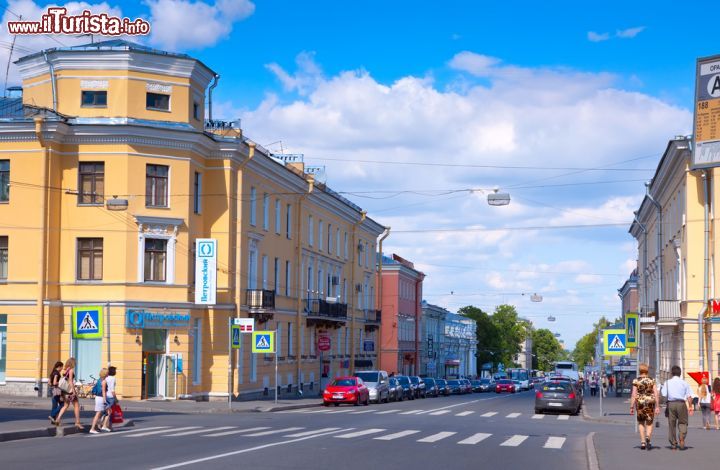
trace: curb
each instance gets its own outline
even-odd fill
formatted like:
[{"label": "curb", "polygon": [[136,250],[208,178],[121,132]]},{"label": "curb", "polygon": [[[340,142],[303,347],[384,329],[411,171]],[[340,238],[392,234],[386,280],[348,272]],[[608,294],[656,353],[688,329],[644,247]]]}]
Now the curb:
[{"label": "curb", "polygon": [[630,425],[633,423],[631,422],[623,421],[615,419],[602,417],[594,417],[588,414],[584,405],[582,408],[582,416],[585,421],[601,423],[607,424]]},{"label": "curb", "polygon": [[[38,429],[23,430],[4,432],[0,432],[0,442],[4,442],[41,437],[63,437],[67,435],[82,433],[87,433],[88,428],[81,431],[77,429],[72,425],[65,425],[67,426],[57,427],[51,426]],[[120,425],[115,425],[116,428],[134,427],[134,423],[132,419],[127,419]]]},{"label": "curb", "polygon": [[599,464],[593,438],[594,438],[595,432],[590,432],[586,437],[586,448],[588,468],[590,470],[599,470]]}]

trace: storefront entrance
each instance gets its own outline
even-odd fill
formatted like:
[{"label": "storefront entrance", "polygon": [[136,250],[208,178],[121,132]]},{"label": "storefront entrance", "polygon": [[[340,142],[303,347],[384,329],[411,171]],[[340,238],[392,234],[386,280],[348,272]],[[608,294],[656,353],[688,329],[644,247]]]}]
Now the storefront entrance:
[{"label": "storefront entrance", "polygon": [[142,398],[175,398],[177,394],[177,354],[167,354],[167,330],[159,329],[144,329],[142,336]]}]

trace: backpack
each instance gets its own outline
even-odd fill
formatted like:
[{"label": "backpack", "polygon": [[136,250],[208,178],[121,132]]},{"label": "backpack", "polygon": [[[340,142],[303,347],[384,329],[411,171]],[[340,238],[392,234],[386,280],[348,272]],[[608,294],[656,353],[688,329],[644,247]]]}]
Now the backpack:
[{"label": "backpack", "polygon": [[91,393],[95,396],[102,396],[102,380],[98,379],[95,383],[92,389]]}]

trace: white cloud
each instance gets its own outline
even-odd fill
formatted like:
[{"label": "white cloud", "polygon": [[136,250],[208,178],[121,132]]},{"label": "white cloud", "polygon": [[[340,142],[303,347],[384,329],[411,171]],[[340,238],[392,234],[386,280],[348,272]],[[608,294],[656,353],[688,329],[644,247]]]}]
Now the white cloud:
[{"label": "white cloud", "polygon": [[634,38],[641,32],[645,30],[645,26],[640,26],[638,27],[634,27],[622,30],[618,30],[616,33],[616,37],[626,39]]},{"label": "white cloud", "polygon": [[606,41],[610,38],[610,34],[608,33],[597,33],[592,31],[588,31],[587,36],[588,40],[592,42],[599,42]]},{"label": "white cloud", "polygon": [[198,49],[215,45],[219,41],[228,37],[232,30],[235,23],[248,17],[254,13],[255,5],[251,0],[218,0],[212,4],[201,1],[179,0],[146,0],[146,4],[150,9],[151,34],[149,39],[150,43],[158,47],[174,51],[185,49]]},{"label": "white cloud", "polygon": [[281,66],[276,63],[272,63],[266,64],[266,68],[272,72],[281,83],[286,91],[295,91],[302,95],[305,95],[317,86],[323,78],[322,72],[321,68],[317,65],[314,59],[314,52],[301,52],[296,58],[296,63],[298,70],[295,74],[291,74],[285,71]]}]

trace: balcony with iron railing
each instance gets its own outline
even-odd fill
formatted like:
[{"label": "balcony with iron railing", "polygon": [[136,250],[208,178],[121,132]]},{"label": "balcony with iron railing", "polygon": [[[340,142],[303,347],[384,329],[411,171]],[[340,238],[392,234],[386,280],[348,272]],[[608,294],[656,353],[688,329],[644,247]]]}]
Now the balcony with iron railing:
[{"label": "balcony with iron railing", "polygon": [[347,321],[347,304],[333,301],[329,301],[325,299],[310,298],[305,300],[305,311],[307,315],[308,326],[324,326],[338,328]]},{"label": "balcony with iron railing", "polygon": [[373,310],[364,310],[365,331],[373,331],[379,328],[381,321],[381,310],[371,309]]},{"label": "balcony with iron railing", "polygon": [[248,313],[262,324],[273,318],[275,307],[275,293],[273,290],[261,289],[246,289],[246,304],[248,307]]}]

